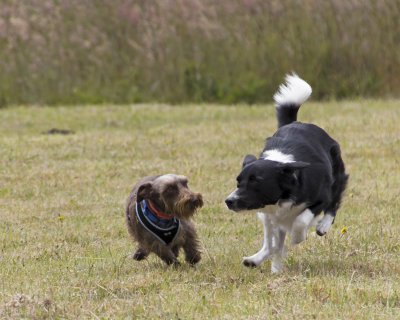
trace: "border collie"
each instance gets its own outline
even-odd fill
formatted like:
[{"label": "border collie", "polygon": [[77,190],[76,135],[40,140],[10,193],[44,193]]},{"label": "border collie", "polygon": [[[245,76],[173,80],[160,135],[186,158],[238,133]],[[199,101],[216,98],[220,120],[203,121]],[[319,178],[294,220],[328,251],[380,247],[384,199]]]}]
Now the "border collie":
[{"label": "border collie", "polygon": [[[271,273],[279,273],[282,268],[282,259],[286,256],[284,243],[287,232],[291,238],[291,245],[293,246],[305,240],[308,229],[316,223],[316,233],[321,236],[327,233],[334,221],[348,179],[342,159],[339,144],[334,140],[321,128],[312,124],[297,122],[297,113],[302,103],[308,99],[312,91],[310,85],[293,73],[286,76],[286,85],[282,84],[274,97],[276,104],[276,112],[278,123],[278,129],[272,137],[267,138],[265,147],[258,159],[253,155],[246,155],[244,159],[242,169],[237,178],[237,189],[231,193],[225,201],[228,208],[234,211],[257,211],[264,228],[264,238],[261,250],[252,256],[243,258],[243,265],[250,267],[257,267],[264,259],[272,258]],[[324,210],[324,217],[317,222],[318,216]]]}]

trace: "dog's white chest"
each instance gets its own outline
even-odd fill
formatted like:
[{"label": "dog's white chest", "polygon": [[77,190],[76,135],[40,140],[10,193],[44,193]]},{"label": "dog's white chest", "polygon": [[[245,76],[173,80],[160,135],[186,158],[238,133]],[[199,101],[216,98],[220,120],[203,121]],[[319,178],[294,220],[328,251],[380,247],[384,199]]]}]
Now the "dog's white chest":
[{"label": "dog's white chest", "polygon": [[279,226],[279,227],[288,232],[292,231],[293,224],[296,219],[306,208],[306,204],[304,203],[294,206],[293,206],[292,202],[288,201],[283,203],[279,205],[275,205],[267,206],[260,210],[258,210],[262,212],[268,214],[269,217],[272,223]]}]

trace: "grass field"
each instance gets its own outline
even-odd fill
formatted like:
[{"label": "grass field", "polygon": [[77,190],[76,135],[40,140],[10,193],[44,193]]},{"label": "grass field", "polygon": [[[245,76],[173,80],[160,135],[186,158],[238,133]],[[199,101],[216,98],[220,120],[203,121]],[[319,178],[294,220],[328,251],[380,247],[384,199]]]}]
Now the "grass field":
[{"label": "grass field", "polygon": [[[306,241],[289,251],[282,275],[270,275],[270,262],[264,262],[258,269],[248,269],[241,265],[241,257],[257,252],[262,242],[262,226],[255,216],[229,212],[222,201],[235,187],[235,179],[245,154],[261,152],[265,138],[275,132],[276,122],[272,106],[179,106],[155,105],[65,107],[17,107],[0,110],[0,318],[59,319],[89,318],[94,319],[146,318],[179,319],[400,319],[400,101],[361,100],[350,102],[306,103],[299,113],[299,121],[313,122],[323,127],[341,144],[343,156],[350,179],[344,200],[335,223],[325,238],[318,237],[312,229]],[[205,204],[195,219],[202,245],[203,259],[195,268],[184,264],[176,269],[168,267],[153,255],[140,264],[129,257],[135,246],[128,235],[124,220],[125,199],[136,180],[143,175],[173,172],[187,175],[192,189],[203,193]],[[41,133],[54,127],[76,131],[70,135],[45,135]]]}]

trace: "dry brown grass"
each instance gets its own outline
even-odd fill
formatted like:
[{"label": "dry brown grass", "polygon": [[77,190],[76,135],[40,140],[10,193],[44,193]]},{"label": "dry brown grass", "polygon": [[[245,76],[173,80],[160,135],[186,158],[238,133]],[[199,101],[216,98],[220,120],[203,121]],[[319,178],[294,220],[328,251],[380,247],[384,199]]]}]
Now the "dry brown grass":
[{"label": "dry brown grass", "polygon": [[[301,121],[313,122],[323,127],[340,142],[350,178],[349,186],[336,222],[326,237],[321,238],[310,232],[307,241],[289,251],[282,275],[270,276],[268,261],[255,270],[241,266],[241,257],[257,251],[261,245],[262,227],[254,215],[229,213],[222,202],[235,186],[235,178],[244,155],[261,151],[265,138],[274,132],[276,123],[272,106],[212,106],[198,105],[175,107],[164,105],[150,105],[54,108],[20,107],[0,110],[0,287],[0,318],[83,318],[242,319],[295,318],[340,319],[395,319],[400,317],[400,233],[399,174],[400,144],[399,135],[400,101],[371,101],[361,100],[352,102],[308,103],[303,106],[299,117]],[[203,193],[205,205],[195,219],[204,252],[202,261],[194,269],[185,264],[176,270],[167,267],[154,256],[141,263],[132,261],[129,256],[135,247],[128,235],[124,221],[124,203],[134,182],[144,175],[177,171],[188,176],[191,188]],[[75,130],[73,135],[44,135],[40,133],[53,127]],[[348,227],[348,233],[341,234],[342,227]]]}]

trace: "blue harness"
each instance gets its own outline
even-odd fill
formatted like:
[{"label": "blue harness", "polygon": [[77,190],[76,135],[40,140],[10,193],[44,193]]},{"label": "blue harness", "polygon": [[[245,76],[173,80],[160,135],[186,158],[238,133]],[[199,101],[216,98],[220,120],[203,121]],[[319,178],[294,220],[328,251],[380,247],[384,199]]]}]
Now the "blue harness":
[{"label": "blue harness", "polygon": [[136,209],[137,217],[139,221],[143,226],[146,229],[151,233],[159,240],[164,244],[167,245],[173,241],[178,233],[180,229],[180,220],[174,217],[171,219],[162,219],[152,213],[149,209],[144,199],[140,205],[137,201],[136,204]]}]

